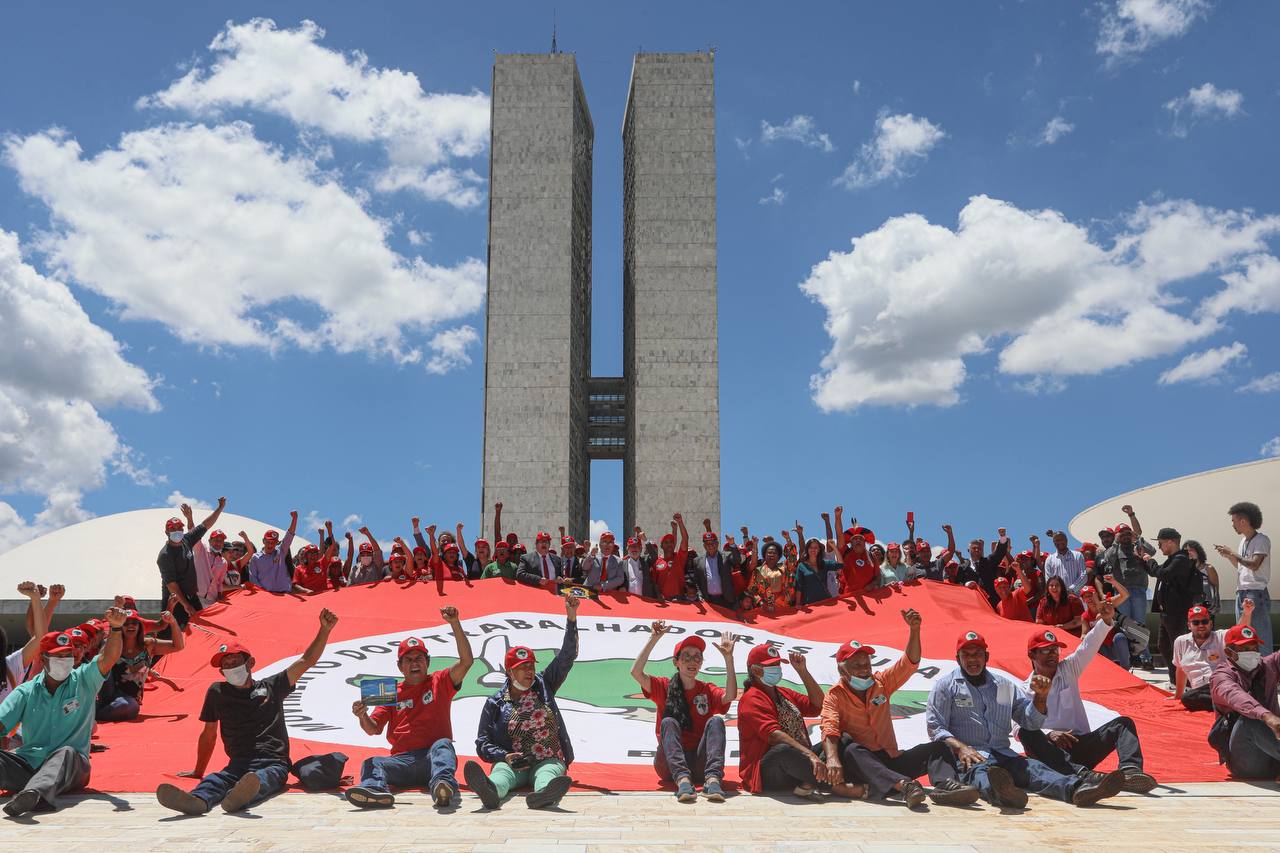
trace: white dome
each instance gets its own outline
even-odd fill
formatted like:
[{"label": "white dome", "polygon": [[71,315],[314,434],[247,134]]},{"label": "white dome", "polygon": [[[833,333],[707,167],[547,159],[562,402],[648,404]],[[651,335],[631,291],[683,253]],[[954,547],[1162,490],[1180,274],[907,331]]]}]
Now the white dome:
[{"label": "white dome", "polygon": [[[1280,519],[1280,457],[1216,469],[1159,483],[1105,500],[1079,513],[1070,523],[1070,531],[1077,540],[1097,542],[1097,531],[1127,521],[1120,507],[1130,503],[1143,527],[1143,536],[1154,545],[1157,531],[1162,527],[1174,527],[1185,540],[1194,539],[1201,543],[1219,576],[1219,590],[1226,611],[1232,608],[1237,584],[1236,570],[1213,549],[1216,543],[1236,549],[1241,537],[1233,531],[1227,509],[1234,503],[1251,500],[1262,508],[1264,520],[1263,532],[1270,532],[1267,522]],[[1277,564],[1273,557],[1272,590],[1277,588]]]},{"label": "white dome", "polygon": [[[26,612],[27,600],[16,592],[17,584],[28,579],[47,586],[59,582],[67,588],[65,597],[57,612],[100,614],[117,594],[133,595],[143,612],[159,612],[161,583],[156,559],[165,542],[165,520],[181,515],[172,509],[160,508],[126,512],[92,519],[48,533],[0,555],[0,613]],[[261,548],[262,534],[270,528],[284,533],[288,524],[287,515],[282,524],[272,525],[224,511],[216,525],[234,540],[242,529]],[[294,552],[311,540],[295,535]],[[192,513],[199,524],[211,510],[203,509]]]}]

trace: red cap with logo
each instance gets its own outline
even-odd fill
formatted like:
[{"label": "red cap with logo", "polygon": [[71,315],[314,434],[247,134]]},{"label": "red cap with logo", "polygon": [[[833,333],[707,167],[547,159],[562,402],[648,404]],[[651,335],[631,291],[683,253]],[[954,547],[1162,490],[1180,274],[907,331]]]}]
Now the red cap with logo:
[{"label": "red cap with logo", "polygon": [[1131,528],[1128,524],[1123,523],[1116,525],[1113,532],[1117,535],[1121,532],[1132,532]]},{"label": "red cap with logo", "polygon": [[184,530],[184,523],[180,518],[172,517],[165,522],[165,532],[167,533]]},{"label": "red cap with logo", "polygon": [[489,548],[490,544],[487,539],[481,538],[476,538],[473,543],[473,547],[478,551],[482,547]]},{"label": "red cap with logo", "polygon": [[278,532],[273,529],[268,529],[263,535],[264,542],[268,540],[274,541],[278,541],[280,537]]},{"label": "red cap with logo", "polygon": [[1187,617],[1188,619],[1197,618],[1212,618],[1212,614],[1207,608],[1202,605],[1195,605],[1188,610]]},{"label": "red cap with logo", "polygon": [[216,529],[209,534],[209,540],[220,539],[224,540],[227,538],[225,533],[221,529]]},{"label": "red cap with logo", "polygon": [[979,632],[969,631],[960,635],[957,640],[956,647],[957,652],[967,647],[978,647],[984,649],[988,648],[986,641]]},{"label": "red cap with logo", "polygon": [[210,660],[210,665],[216,669],[220,669],[221,662],[225,656],[237,654],[244,654],[246,657],[251,656],[250,650],[238,642],[234,641],[221,644]]},{"label": "red cap with logo", "polygon": [[994,579],[994,586],[1010,586],[1010,581],[1008,577],[1000,576]]},{"label": "red cap with logo", "polygon": [[600,542],[613,542],[615,539],[614,534],[608,531],[606,531],[601,534],[600,538]]},{"label": "red cap with logo", "polygon": [[889,552],[901,552],[901,547],[899,543],[895,542],[888,542],[885,549]]},{"label": "red cap with logo", "polygon": [[917,550],[931,550],[931,546],[929,542],[921,538],[917,538],[916,542],[916,546]]},{"label": "red cap with logo", "polygon": [[1066,644],[1057,638],[1057,636],[1053,631],[1047,630],[1034,632],[1027,641],[1027,650],[1032,651],[1049,647],[1065,648]]},{"label": "red cap with logo", "polygon": [[1232,625],[1227,631],[1224,638],[1224,646],[1233,646],[1253,644],[1257,644],[1259,641],[1257,633],[1250,626],[1236,625]]},{"label": "red cap with logo", "polygon": [[451,552],[458,553],[459,549],[457,545],[452,542],[450,542],[445,544],[442,550],[442,554],[447,554]]},{"label": "red cap with logo", "polygon": [[626,542],[628,548],[640,546],[640,542],[638,538],[632,537],[627,539],[627,544]]},{"label": "red cap with logo", "polygon": [[40,653],[46,655],[54,655],[73,654],[75,642],[70,633],[55,631],[44,634],[40,642]]},{"label": "red cap with logo", "polygon": [[717,535],[713,532],[708,531],[703,534],[702,539],[704,543],[715,542],[719,541]]},{"label": "red cap with logo", "polygon": [[676,645],[673,653],[673,657],[678,657],[685,648],[695,648],[701,651],[705,651],[706,645],[705,640],[699,636],[691,635],[683,639]]},{"label": "red cap with logo", "polygon": [[868,655],[873,655],[877,652],[873,647],[866,645],[854,640],[848,640],[837,649],[836,658],[837,662],[842,662],[855,655],[864,653]]},{"label": "red cap with logo", "polygon": [[762,643],[752,648],[748,656],[747,661],[748,666],[760,665],[761,666],[769,666],[781,663],[782,659],[777,653],[776,649],[768,643]]},{"label": "red cap with logo", "polygon": [[516,646],[509,649],[506,653],[504,659],[504,667],[508,670],[517,666],[528,663],[537,663],[533,652],[530,648],[523,646]]},{"label": "red cap with logo", "polygon": [[676,540],[675,534],[667,533],[661,537],[660,542],[661,544],[665,544],[669,543],[674,544]]},{"label": "red cap with logo", "polygon": [[544,531],[539,531],[535,537],[535,542],[541,542],[543,541],[550,542],[551,538],[550,534]]},{"label": "red cap with logo", "polygon": [[373,545],[368,542],[362,542],[359,547],[359,554],[372,554],[374,551]]},{"label": "red cap with logo", "polygon": [[420,651],[429,656],[424,643],[419,637],[410,637],[401,641],[398,647],[397,656],[397,660],[402,658],[411,651]]},{"label": "red cap with logo", "polygon": [[576,548],[576,542],[572,536],[566,536],[562,538],[561,543],[562,548]]}]

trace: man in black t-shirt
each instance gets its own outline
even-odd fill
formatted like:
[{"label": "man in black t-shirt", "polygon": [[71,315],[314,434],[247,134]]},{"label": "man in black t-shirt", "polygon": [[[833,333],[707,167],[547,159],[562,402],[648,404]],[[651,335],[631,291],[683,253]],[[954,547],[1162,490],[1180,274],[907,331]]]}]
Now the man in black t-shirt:
[{"label": "man in black t-shirt", "polygon": [[[200,524],[184,533],[185,526],[181,518],[173,517],[166,522],[166,542],[156,559],[162,582],[162,593],[159,600],[166,603],[176,596],[176,603],[171,609],[179,627],[185,628],[190,618],[201,609],[201,602],[193,548],[203,537],[207,529],[215,525],[226,504],[226,497],[219,497],[217,508]],[[190,508],[183,503],[183,510],[189,513]]]},{"label": "man in black t-shirt", "polygon": [[[235,642],[223,643],[211,659],[211,665],[220,671],[224,680],[210,685],[199,717],[206,725],[199,738],[196,769],[178,775],[190,778],[205,777],[191,793],[167,783],[159,786],[155,795],[162,806],[187,814],[203,814],[219,802],[225,812],[236,812],[282,791],[290,770],[289,739],[284,717],[283,700],[292,692],[299,678],[319,660],[338,617],[326,608],[319,614],[320,629],[301,657],[282,672],[257,681],[250,674],[255,661],[248,649]],[[223,771],[203,776],[217,739],[220,725],[224,750],[231,761]]]}]

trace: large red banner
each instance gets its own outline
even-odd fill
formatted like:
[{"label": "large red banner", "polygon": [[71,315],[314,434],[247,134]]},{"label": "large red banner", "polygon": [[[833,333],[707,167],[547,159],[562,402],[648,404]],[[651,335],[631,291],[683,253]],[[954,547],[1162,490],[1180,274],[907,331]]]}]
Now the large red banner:
[{"label": "large red banner", "polygon": [[[107,791],[146,791],[193,767],[200,724],[198,717],[207,686],[220,675],[208,663],[217,646],[232,637],[252,650],[258,677],[281,670],[298,657],[315,633],[321,608],[331,609],[341,617],[321,658],[286,703],[293,758],[336,750],[351,756],[346,772],[357,775],[363,758],[387,752],[385,739],[364,734],[350,710],[364,678],[398,676],[394,648],[407,635],[423,636],[432,655],[432,669],[450,666],[457,659],[453,639],[438,610],[447,603],[457,607],[477,658],[452,706],[453,734],[461,762],[475,755],[474,740],[482,703],[504,683],[503,656],[511,644],[533,647],[542,667],[562,644],[565,614],[562,598],[498,579],[471,584],[449,583],[441,595],[433,584],[384,584],[333,591],[309,597],[241,591],[206,611],[190,633],[186,651],[162,659],[137,721],[99,725],[96,740],[110,748],[93,756],[93,787]],[[876,647],[878,669],[900,656],[908,633],[900,611],[911,606],[923,615],[923,658],[918,672],[892,699],[898,739],[903,747],[925,740],[924,708],[931,683],[954,666],[955,637],[967,630],[981,631],[992,649],[991,667],[1023,680],[1031,670],[1025,650],[1032,624],[1001,619],[971,589],[932,583],[919,583],[866,596],[852,596],[788,613],[751,615],[744,624],[725,611],[699,605],[659,604],[619,594],[582,602],[579,609],[580,655],[558,698],[577,757],[569,772],[581,787],[617,790],[652,790],[658,786],[652,767],[655,711],[629,675],[633,659],[647,640],[652,620],[665,619],[674,629],[658,643],[647,672],[670,676],[672,648],[691,631],[712,640],[726,629],[744,636],[734,656],[740,682],[750,645],[766,641],[807,654],[810,670],[824,686],[836,682],[835,649],[848,638]],[[1082,691],[1094,726],[1120,713],[1136,720],[1149,772],[1164,782],[1216,781],[1227,777],[1205,739],[1213,715],[1187,712],[1175,701],[1099,656],[1082,680]],[[723,659],[709,647],[703,679],[723,684]],[[737,731],[729,714],[728,778],[736,781]],[[210,770],[223,766],[219,746]],[[799,680],[784,664],[788,684]]]}]

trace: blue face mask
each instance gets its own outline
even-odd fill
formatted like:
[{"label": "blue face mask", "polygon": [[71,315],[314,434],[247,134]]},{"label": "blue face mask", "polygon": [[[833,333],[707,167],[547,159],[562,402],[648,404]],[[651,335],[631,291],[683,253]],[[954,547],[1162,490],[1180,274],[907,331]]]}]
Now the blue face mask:
[{"label": "blue face mask", "polygon": [[769,686],[776,686],[782,679],[782,671],[780,665],[764,666],[760,681]]},{"label": "blue face mask", "polygon": [[873,677],[863,678],[851,675],[847,677],[848,684],[855,690],[868,690],[876,683]]}]

